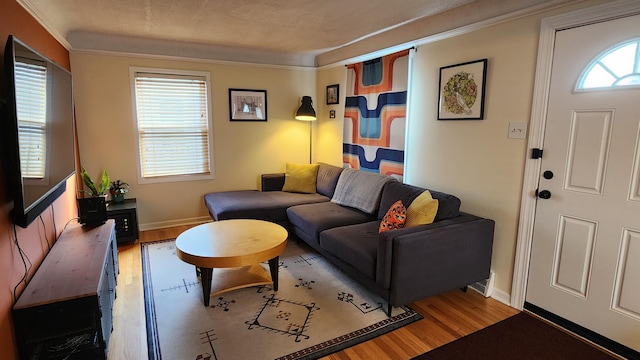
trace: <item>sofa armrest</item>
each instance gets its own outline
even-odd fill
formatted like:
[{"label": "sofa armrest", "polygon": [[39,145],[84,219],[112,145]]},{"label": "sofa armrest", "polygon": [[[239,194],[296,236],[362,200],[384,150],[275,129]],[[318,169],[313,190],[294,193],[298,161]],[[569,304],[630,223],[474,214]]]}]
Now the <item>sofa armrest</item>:
[{"label": "sofa armrest", "polygon": [[458,217],[412,228],[390,231],[380,234],[378,248],[377,275],[376,280],[379,285],[390,290],[390,302],[394,305],[402,305],[456,288],[460,288],[489,277],[491,262],[494,228],[495,224],[493,220],[481,218],[470,214],[461,213]]},{"label": "sofa armrest", "polygon": [[285,177],[285,173],[275,173],[271,174],[261,174],[261,187],[262,191],[281,191],[284,185]]}]

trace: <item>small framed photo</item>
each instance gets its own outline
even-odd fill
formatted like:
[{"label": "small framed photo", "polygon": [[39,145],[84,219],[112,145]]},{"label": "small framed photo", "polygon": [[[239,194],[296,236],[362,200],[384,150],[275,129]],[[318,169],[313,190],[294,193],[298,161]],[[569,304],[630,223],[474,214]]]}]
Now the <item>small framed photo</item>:
[{"label": "small framed photo", "polygon": [[334,110],[330,110],[329,114],[329,118],[332,119],[336,118],[336,111]]},{"label": "small framed photo", "polygon": [[339,84],[333,84],[335,85],[330,85],[326,87],[326,104],[329,105],[335,104],[339,104]]},{"label": "small framed photo", "polygon": [[229,88],[229,101],[230,121],[267,121],[267,90],[233,89]]},{"label": "small framed photo", "polygon": [[438,120],[482,120],[484,116],[484,102],[486,83],[486,79],[487,59],[480,60],[442,67],[440,68]]}]

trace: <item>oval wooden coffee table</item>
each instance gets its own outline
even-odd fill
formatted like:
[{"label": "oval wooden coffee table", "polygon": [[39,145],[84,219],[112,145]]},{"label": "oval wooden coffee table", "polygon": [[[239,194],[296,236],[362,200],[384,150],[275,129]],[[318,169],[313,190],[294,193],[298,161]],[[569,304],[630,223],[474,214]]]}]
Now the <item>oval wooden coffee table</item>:
[{"label": "oval wooden coffee table", "polygon": [[[278,289],[278,262],[279,256],[286,248],[288,233],[282,226],[270,222],[259,220],[239,219],[237,220],[225,220],[202,224],[187,230],[179,235],[176,240],[176,255],[182,260],[200,269],[203,292],[204,305],[209,306],[210,296],[241,288],[260,285],[273,284],[274,291]],[[259,263],[268,261],[271,276]]]}]

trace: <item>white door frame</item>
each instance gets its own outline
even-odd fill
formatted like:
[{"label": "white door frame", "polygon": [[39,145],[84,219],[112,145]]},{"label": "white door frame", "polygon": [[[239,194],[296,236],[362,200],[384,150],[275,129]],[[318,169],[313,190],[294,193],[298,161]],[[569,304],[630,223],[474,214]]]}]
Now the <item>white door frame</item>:
[{"label": "white door frame", "polygon": [[586,25],[627,16],[640,14],[640,0],[621,0],[543,19],[541,25],[531,114],[524,177],[521,199],[520,217],[515,257],[510,305],[518,309],[523,309],[525,299],[531,250],[533,238],[533,229],[535,217],[536,203],[535,193],[539,183],[541,168],[541,159],[531,159],[531,149],[538,148],[543,148],[551,73],[551,69],[554,53],[555,35],[557,31],[582,25]]}]

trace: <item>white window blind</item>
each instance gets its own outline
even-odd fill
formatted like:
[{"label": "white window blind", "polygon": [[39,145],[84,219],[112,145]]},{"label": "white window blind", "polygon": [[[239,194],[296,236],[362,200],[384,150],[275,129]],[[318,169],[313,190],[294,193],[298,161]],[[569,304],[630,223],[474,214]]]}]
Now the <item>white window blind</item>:
[{"label": "white window blind", "polygon": [[143,178],[189,175],[207,175],[211,173],[210,161],[207,80],[204,76],[162,74],[135,72],[135,94],[141,173]]},{"label": "white window blind", "polygon": [[46,141],[47,77],[47,71],[46,64],[40,64],[30,60],[22,60],[18,58],[15,65],[16,106],[18,119],[20,160],[22,177],[26,178],[41,179],[46,177]]}]

